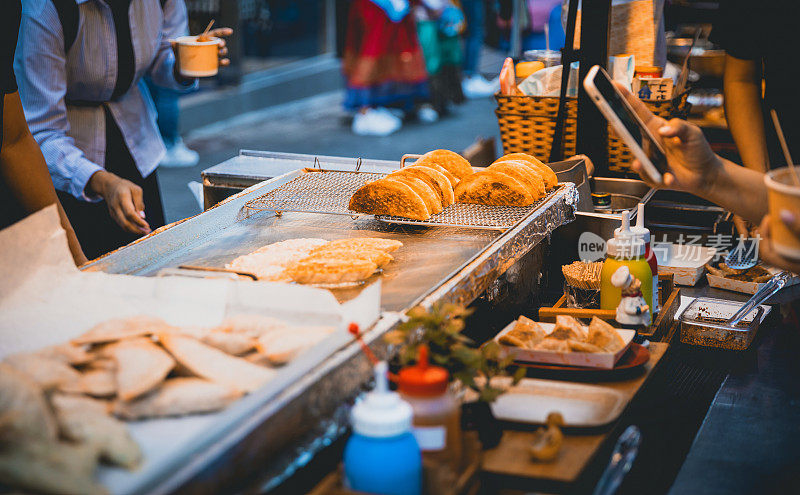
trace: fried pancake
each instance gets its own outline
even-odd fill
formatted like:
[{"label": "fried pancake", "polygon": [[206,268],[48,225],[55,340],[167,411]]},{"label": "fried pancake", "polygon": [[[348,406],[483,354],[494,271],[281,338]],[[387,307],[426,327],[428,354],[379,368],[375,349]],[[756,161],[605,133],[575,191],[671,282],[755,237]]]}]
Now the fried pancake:
[{"label": "fried pancake", "polygon": [[384,266],[395,259],[391,255],[381,250],[367,247],[355,248],[349,248],[345,246],[338,246],[328,247],[326,246],[312,251],[306,259],[318,259],[331,258],[352,259],[368,260],[376,264],[379,268]]},{"label": "fried pancake", "polygon": [[570,352],[570,347],[567,341],[551,337],[547,337],[533,347],[536,350],[542,350],[558,352]]},{"label": "fried pancake", "polygon": [[90,369],[82,373],[78,381],[74,383],[70,383],[60,386],[59,390],[67,393],[84,394],[96,397],[108,397],[116,395],[117,391],[116,377],[116,373],[115,369]]},{"label": "fried pancake", "polygon": [[588,342],[609,352],[614,353],[625,346],[625,342],[617,331],[617,329],[607,322],[596,317],[593,317],[588,328]]},{"label": "fried pancake", "polygon": [[[274,377],[274,371],[258,366],[236,357],[231,356],[217,349],[192,338],[178,335],[165,333],[158,336],[160,342],[178,362],[187,368],[197,376],[246,392],[252,392],[262,386]],[[164,387],[171,380],[167,380],[160,388]]]},{"label": "fried pancake", "polygon": [[564,340],[586,341],[586,333],[583,327],[575,318],[570,316],[558,315],[556,318],[556,323],[552,332],[550,333],[549,338],[554,338]]},{"label": "fried pancake", "polygon": [[440,165],[430,160],[422,163],[421,160],[411,165],[414,167],[424,167],[433,169],[441,173],[446,177],[450,184],[452,188],[455,188],[459,180],[456,176],[451,173],[451,172]]},{"label": "fried pancake", "polygon": [[430,167],[424,166],[412,166],[403,169],[403,172],[411,174],[426,181],[435,191],[439,196],[443,207],[447,207],[454,202],[454,198],[453,187],[445,175],[438,171]]},{"label": "fried pancake", "polygon": [[387,176],[387,180],[402,182],[410,186],[424,201],[429,212],[432,214],[438,213],[442,211],[443,207],[440,199],[434,188],[430,186],[424,181],[415,177],[401,174]]},{"label": "fried pancake", "polygon": [[351,238],[335,240],[329,243],[329,247],[343,247],[357,249],[367,247],[381,250],[388,253],[393,252],[402,247],[403,243],[397,240],[371,237],[358,237],[356,238]]},{"label": "fried pancake", "polygon": [[534,202],[535,198],[521,182],[508,175],[492,170],[485,170],[474,174],[462,180],[456,187],[455,194],[457,202],[487,205],[502,206],[527,206]]},{"label": "fried pancake", "polygon": [[349,201],[349,209],[355,212],[377,215],[387,215],[396,216],[419,220],[427,220],[431,214],[422,198],[411,187],[404,183],[387,179],[381,179],[364,185],[355,192]]},{"label": "fried pancake", "polygon": [[336,329],[332,327],[292,327],[281,333],[275,332],[261,336],[258,340],[257,348],[258,352],[266,357],[271,365],[281,365],[288,362],[301,352],[317,344],[333,332]]},{"label": "fried pancake", "polygon": [[524,153],[511,153],[500,158],[493,163],[496,163],[511,160],[519,160],[539,171],[544,181],[546,189],[550,189],[556,186],[558,182],[557,176],[553,170],[535,157]]},{"label": "fried pancake", "polygon": [[534,196],[537,199],[545,196],[545,191],[544,182],[539,173],[533,170],[522,162],[516,161],[506,161],[493,164],[488,167],[489,170],[494,170],[509,175],[522,182]]},{"label": "fried pancake", "polygon": [[[129,420],[134,420],[146,418],[177,416],[189,414],[210,412],[223,409],[243,395],[241,389],[224,383],[205,380],[198,378],[171,378],[154,391],[132,402],[117,401],[113,407],[113,413],[118,417]],[[240,360],[246,364],[270,372],[266,368]]]},{"label": "fried pancake", "polygon": [[292,264],[286,270],[287,275],[294,281],[301,284],[335,284],[357,282],[364,280],[373,274],[378,268],[377,264],[371,261],[363,259],[346,259],[330,257],[331,258],[307,258]]},{"label": "fried pancake", "polygon": [[470,164],[466,159],[457,153],[447,150],[440,149],[431,151],[423,155],[414,165],[426,165],[429,163],[434,163],[444,168],[454,175],[458,179],[460,180],[474,173]]},{"label": "fried pancake", "polygon": [[72,343],[78,345],[111,342],[128,338],[140,337],[160,332],[164,330],[169,324],[158,318],[141,315],[133,317],[108,320],[96,325],[80,336],[72,340]]},{"label": "fried pancake", "polygon": [[120,399],[127,401],[131,400],[153,389],[163,382],[167,375],[175,366],[175,362],[170,355],[148,338],[122,340],[113,345],[105,352],[116,360],[116,372],[117,394]]}]

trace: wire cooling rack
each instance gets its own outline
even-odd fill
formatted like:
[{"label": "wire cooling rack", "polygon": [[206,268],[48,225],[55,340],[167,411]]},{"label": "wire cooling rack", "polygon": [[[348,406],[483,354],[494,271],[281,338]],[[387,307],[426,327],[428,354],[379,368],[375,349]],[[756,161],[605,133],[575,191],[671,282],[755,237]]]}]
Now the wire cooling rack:
[{"label": "wire cooling rack", "polygon": [[[385,177],[385,174],[364,172],[332,171],[305,171],[295,178],[257,198],[249,201],[244,207],[253,210],[283,212],[299,212],[350,215],[354,216],[359,214],[348,209],[350,198],[364,184]],[[442,226],[504,230],[510,228],[546,202],[559,189],[556,189],[533,204],[525,207],[491,206],[461,203],[456,203],[423,221],[391,216],[375,216],[378,220],[389,223],[425,226]]]}]

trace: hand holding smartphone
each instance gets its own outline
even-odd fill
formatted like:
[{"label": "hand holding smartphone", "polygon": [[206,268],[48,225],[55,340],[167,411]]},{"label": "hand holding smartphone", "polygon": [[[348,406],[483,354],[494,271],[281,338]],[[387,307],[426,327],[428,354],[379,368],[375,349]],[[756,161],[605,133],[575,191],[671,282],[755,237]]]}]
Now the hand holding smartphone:
[{"label": "hand holding smartphone", "polygon": [[598,66],[592,66],[583,83],[586,92],[631,151],[634,156],[642,165],[643,170],[652,182],[659,184],[663,182],[663,174],[669,171],[664,150],[660,142],[638,116],[622,94],[613,84],[607,72]]}]

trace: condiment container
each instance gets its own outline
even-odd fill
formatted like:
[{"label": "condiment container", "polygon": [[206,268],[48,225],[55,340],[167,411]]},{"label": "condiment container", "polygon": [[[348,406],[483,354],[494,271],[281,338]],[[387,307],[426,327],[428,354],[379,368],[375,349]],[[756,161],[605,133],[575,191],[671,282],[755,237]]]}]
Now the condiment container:
[{"label": "condiment container", "polygon": [[756,307],[749,313],[734,327],[730,327],[726,323],[745,303],[736,302],[711,298],[696,298],[680,316],[681,330],[680,336],[681,342],[692,345],[711,347],[733,350],[746,350],[752,342],[756,334],[763,314],[764,308],[760,306]]},{"label": "condiment container", "polygon": [[663,68],[656,66],[640,66],[636,65],[635,68],[635,76],[642,78],[661,78],[663,75]]},{"label": "condiment container", "polygon": [[413,430],[427,465],[447,465],[453,470],[458,470],[461,462],[462,442],[460,423],[460,405],[448,388],[449,375],[446,369],[428,364],[428,346],[420,345],[417,364],[403,368],[398,375],[398,389],[402,398],[410,404],[413,410]]},{"label": "condiment container", "polygon": [[375,389],[354,405],[351,414],[353,433],[345,446],[344,457],[345,482],[350,489],[360,492],[388,495],[420,495],[422,491],[422,459],[419,446],[411,430],[413,412],[411,406],[396,393],[389,391],[387,362],[380,362],[375,367]]},{"label": "condiment container", "polygon": [[[607,255],[601,271],[601,309],[612,310],[616,309],[621,299],[621,289],[612,285],[611,278],[620,266],[627,266],[631,274],[641,282],[641,292],[644,299],[649,304],[653,296],[652,286],[653,282],[653,274],[649,264],[645,257],[645,244],[633,234],[630,228],[629,211],[622,211],[622,226],[615,230],[614,237],[607,242]],[[652,316],[652,307],[650,312]]]},{"label": "condiment container", "polygon": [[183,36],[177,38],[179,71],[182,76],[191,78],[196,77],[207,77],[216,75],[218,72],[218,46],[220,42],[220,38],[212,37],[207,41],[197,41],[198,36]]},{"label": "condiment container", "polygon": [[660,309],[659,299],[658,270],[658,264],[656,256],[651,248],[651,233],[645,226],[645,207],[644,203],[638,203],[637,218],[636,225],[630,228],[636,238],[642,241],[645,245],[645,252],[644,256],[650,267],[653,275],[652,280],[652,302],[648,301],[650,305],[652,315],[655,315]]}]

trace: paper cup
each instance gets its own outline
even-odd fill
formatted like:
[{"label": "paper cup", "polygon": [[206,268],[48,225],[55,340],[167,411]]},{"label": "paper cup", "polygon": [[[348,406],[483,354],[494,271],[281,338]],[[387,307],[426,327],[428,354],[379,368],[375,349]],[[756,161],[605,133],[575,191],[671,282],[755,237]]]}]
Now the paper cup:
[{"label": "paper cup", "polygon": [[185,36],[175,39],[178,45],[179,73],[185,77],[209,77],[218,74],[218,46],[220,42],[219,38],[212,37],[209,41],[197,41],[197,36]]},{"label": "paper cup", "polygon": [[771,240],[773,249],[783,257],[793,260],[800,260],[800,239],[791,232],[780,218],[780,210],[787,210],[796,215],[800,215],[800,188],[794,184],[790,168],[780,168],[767,173],[764,180],[768,190],[768,203],[769,207]]}]

